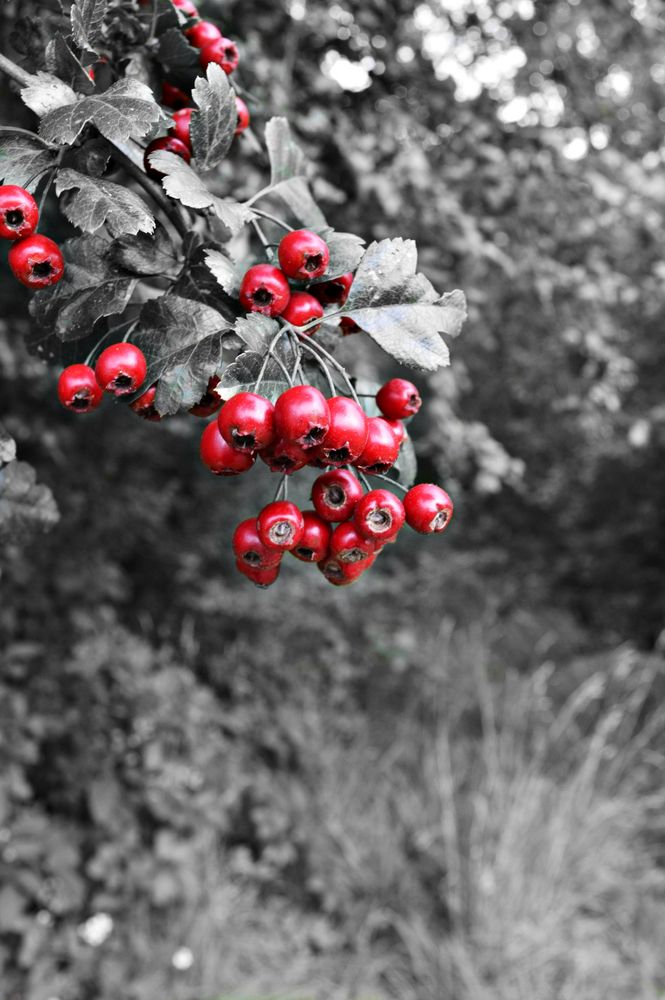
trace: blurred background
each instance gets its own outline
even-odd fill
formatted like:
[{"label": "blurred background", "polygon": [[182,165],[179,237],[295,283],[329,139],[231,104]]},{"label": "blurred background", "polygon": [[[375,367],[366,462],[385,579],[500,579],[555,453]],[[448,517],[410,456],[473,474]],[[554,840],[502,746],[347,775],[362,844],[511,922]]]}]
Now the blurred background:
[{"label": "blurred background", "polygon": [[[207,1],[199,6],[242,46],[241,82],[254,96],[257,134],[271,114],[287,114],[313,165],[313,188],[332,225],[374,239],[398,235],[418,240],[421,270],[442,290],[465,289],[471,313],[448,370],[416,379],[426,402],[412,426],[423,480],[440,481],[456,499],[451,530],[432,541],[407,533],[355,587],[337,590],[293,560],[272,590],[260,592],[234,573],[229,545],[234,522],[273,496],[267,471],[237,482],[212,478],[197,460],[201,422],[187,416],[147,425],[121,406],[75,421],[56,404],[55,374],[26,353],[27,301],[0,266],[0,418],[57,502],[61,520],[49,533],[2,537],[0,596],[0,991],[1,1000],[259,1000],[640,1000],[665,996],[664,610],[665,502],[665,262],[665,17],[659,0],[367,0]],[[241,142],[224,167],[231,191],[261,187],[266,164]],[[358,374],[399,374],[360,337],[348,337],[343,358]],[[33,125],[3,79],[2,120]],[[49,232],[68,235],[53,206]]]}]

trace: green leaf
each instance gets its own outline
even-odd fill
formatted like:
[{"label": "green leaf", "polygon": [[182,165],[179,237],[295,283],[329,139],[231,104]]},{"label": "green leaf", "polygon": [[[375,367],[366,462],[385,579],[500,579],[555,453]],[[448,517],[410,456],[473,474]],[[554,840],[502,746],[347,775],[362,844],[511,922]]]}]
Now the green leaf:
[{"label": "green leaf", "polygon": [[80,0],[72,5],[70,14],[72,30],[72,34],[77,45],[82,49],[96,54],[98,50],[96,44],[101,37],[104,16],[109,5],[108,0]]},{"label": "green leaf", "polygon": [[44,139],[60,145],[72,144],[87,124],[93,124],[103,136],[114,142],[124,142],[131,138],[140,139],[158,123],[167,118],[154,100],[151,90],[138,80],[121,79],[102,94],[94,94],[66,107],[58,107],[45,114],[40,124],[40,133]]},{"label": "green leaf", "polygon": [[458,335],[466,315],[466,305],[463,293],[457,290],[439,298],[427,278],[416,273],[417,257],[415,243],[409,240],[393,239],[371,244],[360,262],[343,314],[350,317],[388,353],[405,365],[424,370],[434,370],[449,363],[449,350],[439,334]]},{"label": "green leaf", "polygon": [[325,228],[327,225],[325,217],[314,200],[306,180],[307,165],[305,156],[293,137],[289,123],[285,118],[274,117],[266,124],[265,137],[270,160],[272,193],[279,196],[283,200],[300,224],[316,230]]},{"label": "green leaf", "polygon": [[28,463],[13,461],[0,471],[0,539],[14,541],[19,536],[27,534],[37,528],[50,529],[59,519],[59,514],[52,493],[48,487],[37,483],[35,470]]},{"label": "green leaf", "polygon": [[163,174],[162,185],[167,195],[179,201],[185,206],[199,210],[211,208],[233,236],[237,234],[247,222],[253,218],[252,210],[245,205],[228,199],[222,199],[212,194],[197,173],[177,155],[163,151],[156,151],[149,156],[150,163]]},{"label": "green leaf", "polygon": [[192,144],[197,166],[203,170],[208,170],[218,165],[226,156],[233,140],[237,121],[237,114],[235,94],[229,83],[227,74],[214,62],[207,67],[207,78],[197,77],[192,96],[199,109],[192,117],[190,131]]},{"label": "green leaf", "polygon": [[168,293],[160,298],[147,301],[141,311],[139,331],[132,339],[143,351],[148,362],[147,385],[158,383],[155,405],[160,413],[169,414],[192,407],[205,393],[209,378],[221,369],[224,336],[230,328],[228,321],[214,309],[200,302]]},{"label": "green leaf", "polygon": [[0,178],[6,184],[16,184],[34,192],[40,178],[36,175],[55,163],[58,151],[50,147],[37,137],[4,129],[0,125]]},{"label": "green leaf", "polygon": [[[253,351],[248,351],[239,355],[234,362],[227,366],[222,375],[219,390],[224,399],[243,391],[254,391],[257,379],[263,367],[264,361],[264,355]],[[289,386],[280,367],[273,359],[269,359],[264,372],[258,392],[274,402]]]},{"label": "green leaf", "polygon": [[65,198],[61,206],[65,215],[71,223],[86,232],[94,232],[105,224],[113,237],[129,234],[134,235],[139,232],[152,233],[155,228],[155,220],[140,197],[126,187],[104,180],[89,177],[71,169],[66,169],[59,172],[56,182],[56,191],[59,196],[64,192],[74,190],[79,192],[72,197]]},{"label": "green leaf", "polygon": [[65,83],[55,76],[43,72],[39,72],[33,76],[33,81],[21,90],[21,97],[24,103],[39,117],[60,111],[76,103],[78,99],[76,93]]}]

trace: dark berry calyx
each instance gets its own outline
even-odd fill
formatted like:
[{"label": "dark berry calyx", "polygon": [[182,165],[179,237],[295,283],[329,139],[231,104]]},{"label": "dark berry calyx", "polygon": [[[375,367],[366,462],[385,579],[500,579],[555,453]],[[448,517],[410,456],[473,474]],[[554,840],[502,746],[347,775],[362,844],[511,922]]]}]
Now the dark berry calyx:
[{"label": "dark berry calyx", "polygon": [[235,430],[231,432],[234,446],[239,449],[248,450],[252,451],[256,449],[256,436],[252,433],[242,434]]},{"label": "dark berry calyx", "polygon": [[5,218],[6,225],[12,228],[18,228],[23,224],[25,216],[23,212],[18,209],[6,211]]},{"label": "dark berry calyx", "polygon": [[251,297],[255,303],[260,306],[268,306],[273,302],[274,296],[266,287],[258,287]]},{"label": "dark berry calyx", "polygon": [[310,273],[316,272],[320,270],[323,262],[323,257],[319,252],[314,254],[305,254],[304,267],[305,270]]},{"label": "dark berry calyx", "polygon": [[50,260],[45,260],[45,261],[34,263],[31,268],[33,275],[38,278],[46,278],[51,275],[53,268]]}]

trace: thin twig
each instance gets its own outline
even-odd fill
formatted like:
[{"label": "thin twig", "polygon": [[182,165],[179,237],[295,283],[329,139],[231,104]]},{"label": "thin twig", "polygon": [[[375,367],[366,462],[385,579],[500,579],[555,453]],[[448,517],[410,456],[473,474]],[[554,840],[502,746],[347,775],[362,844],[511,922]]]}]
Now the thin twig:
[{"label": "thin twig", "polygon": [[302,348],[308,351],[317,362],[324,373],[329,385],[331,393],[331,396],[336,396],[338,392],[326,363],[321,356],[314,351],[309,341],[305,339],[298,337],[298,341]]},{"label": "thin twig", "polygon": [[379,479],[386,482],[400,490],[404,493],[408,493],[409,489],[397,481],[388,476],[378,473],[368,472],[368,475],[372,478]]},{"label": "thin twig", "polygon": [[293,231],[293,227],[291,226],[283,220],[275,216],[260,209],[254,208],[253,210],[255,214],[273,223],[279,227],[291,232]]}]

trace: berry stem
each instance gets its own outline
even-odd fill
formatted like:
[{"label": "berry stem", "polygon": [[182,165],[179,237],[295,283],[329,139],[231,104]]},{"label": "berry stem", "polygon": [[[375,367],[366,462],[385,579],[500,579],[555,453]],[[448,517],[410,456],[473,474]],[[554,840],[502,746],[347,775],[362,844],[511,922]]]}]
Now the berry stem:
[{"label": "berry stem", "polygon": [[63,159],[66,147],[63,147],[59,153],[56,161],[49,170],[51,170],[51,174],[41,196],[38,208],[40,217],[41,217],[43,209],[45,203]]},{"label": "berry stem", "polygon": [[287,477],[285,473],[281,478],[278,485],[277,489],[275,493],[273,502],[278,501],[281,497],[283,492],[285,498],[286,498],[287,488]]},{"label": "berry stem", "polygon": [[83,363],[86,365],[90,365],[95,355],[104,341],[112,334],[117,332],[130,324],[130,330],[137,324],[138,320],[130,319],[120,324],[110,328],[106,331],[91,350]]},{"label": "berry stem", "polygon": [[285,332],[283,328],[280,328],[271,341],[255,384],[253,391],[257,394],[259,389],[267,368],[271,355],[274,359],[275,356],[273,352],[279,340]]},{"label": "berry stem", "polygon": [[254,212],[261,217],[290,232],[294,231],[292,226],[291,226],[279,218],[255,207]]},{"label": "berry stem", "polygon": [[324,373],[329,385],[331,396],[337,395],[337,390],[329,370],[323,358],[318,354],[316,352],[308,341],[300,339],[296,333],[296,337],[300,346],[311,354],[318,364]]},{"label": "berry stem", "polygon": [[367,491],[370,492],[371,490],[371,485],[368,480],[366,476],[358,468],[354,471]]},{"label": "berry stem", "polygon": [[270,261],[274,261],[274,244],[270,243],[262,228],[256,220],[252,219],[252,225],[256,232],[260,241],[262,244]]},{"label": "berry stem", "polygon": [[354,387],[344,367],[326,350],[318,343],[315,344],[306,339],[303,339],[304,335],[298,334],[298,337],[302,345],[311,351],[319,352],[342,376],[351,393],[352,398],[360,405],[359,399]]},{"label": "berry stem", "polygon": [[383,481],[395,487],[399,490],[406,494],[409,490],[409,487],[406,487],[397,481],[388,476],[382,474],[369,472],[368,474],[371,478],[375,478]]}]

